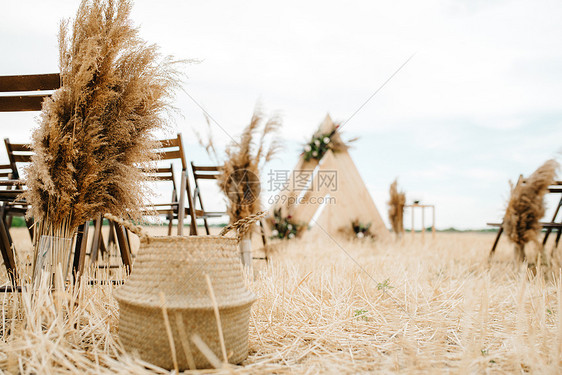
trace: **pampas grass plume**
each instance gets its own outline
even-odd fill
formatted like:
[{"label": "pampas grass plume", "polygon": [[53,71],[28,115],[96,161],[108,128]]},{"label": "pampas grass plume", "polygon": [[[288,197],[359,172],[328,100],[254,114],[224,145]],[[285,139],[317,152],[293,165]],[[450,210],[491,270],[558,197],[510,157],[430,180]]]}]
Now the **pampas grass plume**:
[{"label": "pampas grass plume", "polygon": [[396,235],[399,236],[404,232],[403,220],[404,208],[406,200],[406,197],[404,192],[398,190],[398,183],[396,178],[392,184],[391,184],[389,189],[390,199],[388,203],[389,208],[388,213],[390,222],[393,230]]},{"label": "pampas grass plume", "polygon": [[24,197],[31,203],[31,215],[38,221],[47,223],[49,227],[67,226],[70,233],[79,225],[103,213],[138,218],[147,192],[144,182],[146,176],[139,168],[155,158],[152,132],[165,126],[164,114],[170,107],[170,100],[180,75],[172,58],[160,56],[157,45],[146,44],[130,21],[131,2],[127,0],[93,0],[81,2],[75,20],[62,22],[59,37],[61,88],[44,102],[39,127],[33,132],[32,149],[35,154],[27,173],[28,190]]},{"label": "pampas grass plume", "polygon": [[538,243],[538,236],[541,230],[541,226],[539,220],[544,216],[545,212],[544,196],[548,191],[549,185],[553,184],[559,164],[554,160],[548,160],[529,177],[525,180],[520,179],[519,183],[512,188],[503,223],[503,227],[508,237],[515,245],[516,258],[521,261],[525,260],[525,255],[524,248],[527,243],[532,242]]}]

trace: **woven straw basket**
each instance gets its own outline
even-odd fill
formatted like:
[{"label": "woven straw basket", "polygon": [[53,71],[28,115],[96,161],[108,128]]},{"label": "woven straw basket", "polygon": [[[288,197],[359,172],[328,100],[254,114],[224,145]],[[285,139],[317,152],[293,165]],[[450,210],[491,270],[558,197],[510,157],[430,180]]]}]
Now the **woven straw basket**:
[{"label": "woven straw basket", "polygon": [[[166,369],[174,369],[174,354],[167,329],[171,328],[175,355],[179,369],[198,368],[207,368],[211,366],[207,358],[192,342],[193,335],[198,335],[217,358],[223,358],[215,306],[218,306],[225,350],[230,363],[239,364],[248,357],[248,331],[251,306],[256,299],[253,293],[246,288],[238,247],[239,240],[253,223],[264,214],[260,213],[225,228],[219,236],[193,236],[149,237],[137,227],[128,227],[141,236],[141,246],[135,262],[135,266],[128,281],[114,293],[120,308],[119,327],[120,340],[127,351],[137,355],[143,360]],[[238,229],[237,238],[223,237],[231,229]],[[206,275],[210,278],[216,302],[214,305]],[[165,299],[165,309],[163,309],[162,293]]]}]

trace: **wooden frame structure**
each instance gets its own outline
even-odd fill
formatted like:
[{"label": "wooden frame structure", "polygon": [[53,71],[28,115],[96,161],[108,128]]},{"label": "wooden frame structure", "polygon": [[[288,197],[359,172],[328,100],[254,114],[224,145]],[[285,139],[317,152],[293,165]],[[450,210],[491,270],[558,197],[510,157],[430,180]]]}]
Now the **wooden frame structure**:
[{"label": "wooden frame structure", "polygon": [[426,231],[425,224],[425,208],[432,208],[432,238],[435,239],[435,205],[431,204],[425,204],[413,203],[413,204],[403,206],[406,208],[411,208],[411,226],[412,238],[415,234],[415,226],[414,228],[415,222],[415,209],[420,207],[422,216],[421,215],[422,235],[422,241],[424,240],[425,232]]},{"label": "wooden frame structure", "polygon": [[[325,232],[332,234],[351,228],[352,220],[358,220],[363,223],[371,223],[371,230],[376,238],[387,239],[390,235],[363,180],[348,151],[344,150],[336,152],[329,150],[324,155],[320,161],[313,159],[306,161],[302,155],[289,178],[285,187],[278,195],[277,203],[272,206],[271,213],[280,208],[284,217],[290,215],[295,222],[314,225],[309,232]],[[327,115],[317,131],[318,134],[329,134],[333,131],[332,142],[343,142],[332,119]],[[322,175],[326,177],[327,181],[322,181]]]}]

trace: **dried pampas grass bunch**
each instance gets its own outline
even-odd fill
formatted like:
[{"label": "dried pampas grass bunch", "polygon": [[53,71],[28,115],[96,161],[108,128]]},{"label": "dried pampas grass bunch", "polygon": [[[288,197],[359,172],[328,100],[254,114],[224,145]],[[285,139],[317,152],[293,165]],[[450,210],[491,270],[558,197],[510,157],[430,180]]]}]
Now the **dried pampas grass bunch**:
[{"label": "dried pampas grass bunch", "polygon": [[548,192],[549,185],[553,184],[559,164],[554,160],[548,160],[529,177],[525,180],[520,179],[517,185],[511,189],[511,196],[508,203],[503,223],[503,228],[511,241],[515,244],[515,255],[517,260],[522,261],[526,259],[524,250],[525,246],[528,242],[534,242],[538,244],[538,236],[541,230],[541,226],[538,221],[545,215],[544,195]]},{"label": "dried pampas grass bunch", "polygon": [[404,191],[398,191],[398,183],[396,178],[390,186],[389,192],[390,194],[390,199],[388,203],[389,208],[388,212],[391,225],[394,232],[397,236],[401,236],[404,232],[403,218],[404,212],[404,208],[406,201],[406,197]]},{"label": "dried pampas grass bunch", "polygon": [[280,149],[280,142],[276,139],[271,139],[279,130],[282,124],[280,119],[276,114],[266,121],[264,115],[260,110],[256,109],[249,124],[244,130],[238,142],[234,141],[228,145],[225,151],[226,157],[219,182],[219,186],[228,198],[228,212],[231,223],[255,213],[261,209],[260,192],[260,174],[265,164],[271,160]]},{"label": "dried pampas grass bunch", "polygon": [[143,181],[145,176],[138,167],[145,166],[155,158],[152,131],[165,127],[164,112],[170,108],[170,101],[180,76],[171,58],[161,56],[156,45],[146,44],[130,21],[131,2],[127,0],[94,0],[81,2],[75,19],[70,25],[68,21],[61,22],[59,41],[61,88],[44,101],[39,127],[33,132],[32,149],[35,154],[27,173],[28,190],[24,197],[31,203],[31,214],[39,224],[42,234],[64,232],[69,237],[79,225],[103,213],[137,218],[147,192]]}]

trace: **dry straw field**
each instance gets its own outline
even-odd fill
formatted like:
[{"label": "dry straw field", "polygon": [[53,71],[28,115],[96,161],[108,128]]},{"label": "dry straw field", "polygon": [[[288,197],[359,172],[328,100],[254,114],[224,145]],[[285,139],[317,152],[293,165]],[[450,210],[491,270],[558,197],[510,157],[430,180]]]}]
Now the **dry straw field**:
[{"label": "dry straw field", "polygon": [[[434,241],[428,235],[424,244],[406,235],[402,242],[380,243],[323,238],[307,241],[297,240],[278,246],[271,262],[255,261],[255,280],[248,283],[260,298],[253,307],[250,323],[250,356],[241,367],[228,366],[204,372],[245,373],[358,373],[374,372],[457,373],[512,372],[559,373],[561,368],[562,326],[559,313],[562,308],[562,277],[560,273],[539,269],[533,274],[526,267],[514,264],[512,246],[503,240],[492,263],[488,263],[487,254],[493,238],[491,234],[459,233],[438,233]],[[52,300],[45,289],[33,298],[28,294],[3,294],[0,357],[0,369],[13,373],[167,373],[125,354],[118,341],[118,310],[111,285],[83,286],[73,291],[55,293]],[[24,230],[13,229],[17,247],[31,249]],[[101,271],[95,278],[108,279],[107,272]],[[110,277],[119,278],[123,274],[115,269]],[[26,263],[25,255],[20,257],[20,262]]]}]

